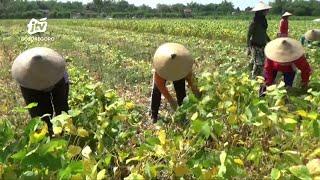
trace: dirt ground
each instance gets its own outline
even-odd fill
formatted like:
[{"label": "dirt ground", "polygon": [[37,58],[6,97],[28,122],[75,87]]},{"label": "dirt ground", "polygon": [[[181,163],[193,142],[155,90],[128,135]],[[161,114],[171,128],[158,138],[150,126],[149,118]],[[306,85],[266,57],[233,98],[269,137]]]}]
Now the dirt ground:
[{"label": "dirt ground", "polygon": [[0,62],[2,62],[2,59],[3,55],[2,50],[0,50]]}]

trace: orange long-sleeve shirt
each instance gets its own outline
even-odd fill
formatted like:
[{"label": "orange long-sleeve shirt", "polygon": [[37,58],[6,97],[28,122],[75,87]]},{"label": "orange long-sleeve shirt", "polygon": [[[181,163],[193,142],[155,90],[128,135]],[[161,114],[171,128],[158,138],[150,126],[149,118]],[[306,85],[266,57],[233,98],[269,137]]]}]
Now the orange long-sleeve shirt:
[{"label": "orange long-sleeve shirt", "polygon": [[[155,84],[158,88],[162,95],[164,95],[164,96],[168,101],[172,101],[173,99],[173,98],[170,94],[165,84],[166,82],[166,80],[161,77],[155,72],[154,75],[154,80]],[[194,84],[192,78],[193,80],[192,73],[190,73],[185,77],[187,78],[185,78],[188,83],[188,85],[192,90],[193,91],[197,91],[197,89]]]}]

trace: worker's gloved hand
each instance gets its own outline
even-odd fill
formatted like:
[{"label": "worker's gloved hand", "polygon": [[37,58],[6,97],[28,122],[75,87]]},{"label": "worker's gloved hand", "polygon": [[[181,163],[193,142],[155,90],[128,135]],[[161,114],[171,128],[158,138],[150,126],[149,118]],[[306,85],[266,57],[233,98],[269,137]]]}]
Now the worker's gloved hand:
[{"label": "worker's gloved hand", "polygon": [[178,103],[174,100],[170,100],[169,102],[172,109],[175,110],[177,109],[178,105]]}]

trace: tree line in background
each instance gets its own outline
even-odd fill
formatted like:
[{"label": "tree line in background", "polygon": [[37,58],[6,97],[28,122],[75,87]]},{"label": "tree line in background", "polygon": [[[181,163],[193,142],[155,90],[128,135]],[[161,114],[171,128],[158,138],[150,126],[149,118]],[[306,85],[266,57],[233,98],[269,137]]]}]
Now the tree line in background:
[{"label": "tree line in background", "polygon": [[[170,18],[193,17],[207,17],[219,15],[230,15],[240,13],[244,14],[252,9],[248,7],[242,12],[239,8],[235,8],[233,4],[225,0],[218,4],[209,3],[205,5],[194,2],[189,3],[185,5],[181,4],[165,5],[167,4],[157,4],[156,8],[152,8],[146,5],[136,6],[123,0],[93,0],[93,2],[87,4],[83,4],[80,2],[71,2],[43,1],[10,0],[9,0],[0,0],[0,18],[39,18],[45,16],[51,18],[90,18],[101,17],[124,18],[150,18],[154,17],[159,18]],[[275,2],[270,3],[273,7],[271,13],[276,14],[280,14],[285,11],[289,11],[298,16],[320,16],[320,1],[314,0],[307,1],[289,0],[275,0]]]},{"label": "tree line in background", "polygon": [[283,13],[284,11],[288,11],[293,13],[294,15],[299,16],[320,16],[320,1],[318,0],[311,0],[307,1],[297,0],[275,0],[275,2],[270,3],[273,8],[272,8],[271,12],[277,14]]}]

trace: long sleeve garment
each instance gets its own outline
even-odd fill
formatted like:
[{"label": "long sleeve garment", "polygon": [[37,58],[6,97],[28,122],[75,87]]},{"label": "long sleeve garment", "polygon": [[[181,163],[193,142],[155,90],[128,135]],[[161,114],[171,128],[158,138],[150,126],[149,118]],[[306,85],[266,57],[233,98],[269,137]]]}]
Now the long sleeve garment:
[{"label": "long sleeve garment", "polygon": [[281,19],[279,28],[280,36],[283,37],[288,37],[288,30],[289,26],[288,19]]},{"label": "long sleeve garment", "polygon": [[267,34],[267,27],[266,27],[259,23],[253,22],[252,22],[249,27],[247,35],[247,45],[248,47],[253,46],[261,47],[265,47],[265,46],[270,40],[269,36]]},{"label": "long sleeve garment", "polygon": [[[171,100],[173,99],[168,90],[165,84],[166,84],[166,80],[161,77],[156,73],[154,75],[154,82],[157,87],[161,93],[162,94],[163,94],[166,99],[170,101]],[[188,86],[193,90],[195,90],[193,81],[192,80],[192,73],[190,73],[185,79],[184,77],[184,81],[187,81],[188,82]]]},{"label": "long sleeve garment", "polygon": [[303,86],[307,86],[309,82],[309,80],[311,73],[311,68],[304,55],[302,57],[292,62],[288,63],[281,63],[273,61],[267,58],[266,59],[264,68],[265,76],[265,81],[266,85],[271,85],[276,77],[275,78],[276,73],[273,73],[279,71],[284,73],[293,72],[294,72],[295,67],[299,69],[301,72],[301,83]]},{"label": "long sleeve garment", "polygon": [[53,116],[53,114],[58,115],[62,113],[62,111],[68,112],[69,108],[68,101],[69,88],[69,84],[67,79],[68,75],[66,72],[64,76],[58,83],[56,83],[50,91],[40,91],[23,87],[21,85],[20,89],[21,88],[22,95],[27,105],[33,102],[39,103],[37,104],[39,105],[28,110],[32,118],[39,116],[40,117],[44,115],[45,114],[50,114],[50,117],[46,116],[41,119],[46,122],[48,127],[49,134],[53,136],[53,131],[52,124],[50,120]]}]

